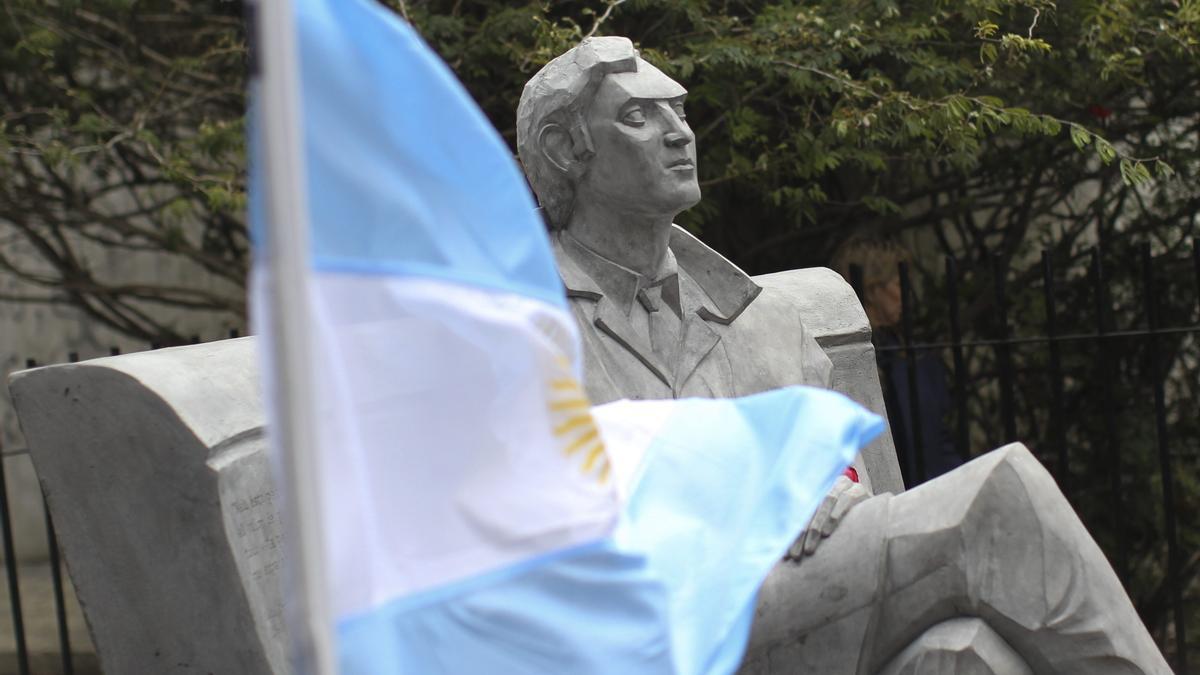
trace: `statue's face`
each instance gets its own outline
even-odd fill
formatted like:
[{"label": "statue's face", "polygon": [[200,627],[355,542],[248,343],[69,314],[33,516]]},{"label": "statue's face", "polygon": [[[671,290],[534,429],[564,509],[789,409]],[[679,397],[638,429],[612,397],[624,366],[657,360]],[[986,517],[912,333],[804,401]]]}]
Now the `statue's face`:
[{"label": "statue's face", "polygon": [[603,79],[588,111],[586,118],[595,153],[576,191],[576,200],[594,199],[627,212],[650,215],[674,215],[696,204],[701,199],[697,176],[694,136],[686,121],[683,106],[686,90],[650,64],[638,58],[638,71],[610,74]]}]

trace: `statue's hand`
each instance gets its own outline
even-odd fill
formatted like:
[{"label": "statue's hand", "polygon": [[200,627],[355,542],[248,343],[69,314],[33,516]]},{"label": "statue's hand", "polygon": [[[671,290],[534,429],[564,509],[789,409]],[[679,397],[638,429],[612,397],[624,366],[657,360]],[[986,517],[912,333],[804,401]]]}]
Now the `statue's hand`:
[{"label": "statue's hand", "polygon": [[797,562],[804,557],[813,555],[821,541],[831,535],[840,521],[853,506],[872,496],[866,488],[844,476],[837,478],[831,491],[825,498],[806,528],[797,538],[785,556],[785,560]]}]

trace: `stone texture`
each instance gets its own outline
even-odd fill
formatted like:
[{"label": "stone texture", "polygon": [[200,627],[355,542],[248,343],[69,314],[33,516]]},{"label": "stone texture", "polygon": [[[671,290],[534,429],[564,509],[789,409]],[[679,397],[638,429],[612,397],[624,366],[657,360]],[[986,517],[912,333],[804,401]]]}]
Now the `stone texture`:
[{"label": "stone texture", "polygon": [[285,673],[280,587],[277,516],[262,435],[262,412],[253,340],[248,338],[37,369],[14,374],[10,387],[59,535],[61,545],[103,669],[110,673]]}]

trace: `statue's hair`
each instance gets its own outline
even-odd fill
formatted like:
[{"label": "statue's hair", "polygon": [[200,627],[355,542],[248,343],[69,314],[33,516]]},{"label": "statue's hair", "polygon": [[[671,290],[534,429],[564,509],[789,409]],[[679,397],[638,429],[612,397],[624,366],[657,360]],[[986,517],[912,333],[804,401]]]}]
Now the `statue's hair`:
[{"label": "statue's hair", "polygon": [[574,203],[574,179],[550,161],[542,149],[543,132],[549,125],[558,125],[571,137],[573,151],[577,158],[586,161],[595,153],[586,123],[586,113],[603,78],[611,73],[636,71],[637,67],[637,52],[630,41],[623,37],[598,37],[588,39],[549,62],[525,84],[517,112],[517,147],[519,157],[529,182],[545,213],[547,222],[552,229],[564,227],[571,214]]}]

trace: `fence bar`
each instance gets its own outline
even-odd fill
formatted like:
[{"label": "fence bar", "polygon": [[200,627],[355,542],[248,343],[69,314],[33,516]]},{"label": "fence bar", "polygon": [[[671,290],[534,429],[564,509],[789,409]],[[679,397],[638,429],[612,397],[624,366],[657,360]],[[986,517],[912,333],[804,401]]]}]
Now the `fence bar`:
[{"label": "fence bar", "polygon": [[[1149,330],[1142,329],[1134,330],[1110,330],[1101,335],[1094,333],[1079,333],[1059,334],[1053,339],[1058,342],[1109,340],[1111,341],[1142,337],[1150,334]],[[995,347],[1002,344],[1013,346],[1047,343],[1050,339],[1045,336],[1016,336],[1005,340],[989,339],[963,340],[961,344],[965,347]],[[1200,333],[1200,326],[1183,326],[1181,327],[1161,327],[1153,332],[1158,335],[1176,335]],[[953,342],[941,341],[933,341],[916,344],[912,347],[918,351],[931,351],[944,350],[955,346]],[[902,345],[885,345],[875,348],[879,352],[891,352],[902,351],[906,348]]]},{"label": "fence bar", "polygon": [[[67,675],[74,675],[73,663],[63,586],[61,559],[57,537],[49,507],[44,497],[43,502],[48,548],[49,563],[51,568],[53,595],[54,598],[62,668],[62,674]],[[68,357],[69,362],[74,363],[79,361],[79,355],[75,352],[71,352]]]},{"label": "fence bar", "polygon": [[918,385],[918,372],[916,360],[916,353],[913,349],[911,284],[907,262],[901,261],[898,266],[898,270],[901,287],[901,320],[905,351],[908,391],[910,402],[909,413],[910,417],[909,421],[912,440],[910,451],[915,456],[916,479],[912,485],[923,483],[928,475],[925,461],[920,396]]},{"label": "fence bar", "polygon": [[995,300],[999,324],[996,351],[1000,379],[1001,395],[1001,411],[1005,435],[1004,444],[1017,441],[1015,407],[1013,385],[1013,368],[1009,338],[1008,313],[1006,290],[1006,275],[1007,271],[1004,259],[999,255],[992,257]]},{"label": "fence bar", "polygon": [[1057,335],[1056,300],[1056,289],[1052,258],[1049,250],[1042,250],[1042,257],[1044,301],[1046,312],[1046,329],[1048,339],[1049,373],[1051,392],[1051,401],[1050,436],[1057,449],[1057,479],[1064,494],[1070,501],[1070,477],[1069,454],[1065,436],[1065,420],[1063,408],[1063,382],[1059,344],[1055,339]]},{"label": "fence bar", "polygon": [[[1197,308],[1200,311],[1200,242],[1193,237],[1192,256],[1194,271]],[[1197,320],[1200,321],[1200,314],[1198,314]]]},{"label": "fence bar", "polygon": [[[1102,335],[1094,333],[1060,333],[1054,337],[1054,342],[1077,342],[1083,339],[1092,342],[1099,340],[1123,340],[1129,337],[1141,337],[1150,334],[1150,330],[1141,328],[1134,330],[1110,330]],[[1038,345],[1051,340],[1044,335],[1031,335],[1023,337],[1011,337],[1007,340],[998,340],[986,339],[961,341],[963,347],[994,347],[998,345],[1008,345],[1014,347],[1020,345]],[[1157,335],[1181,335],[1200,332],[1200,325],[1178,325],[1174,328],[1159,328],[1153,332]],[[942,351],[954,347],[954,342],[938,342],[922,342],[911,347],[919,352]],[[905,345],[883,345],[875,348],[876,352],[901,352],[905,350]]]},{"label": "fence bar", "polygon": [[63,675],[73,675],[74,671],[63,586],[60,552],[58,545],[56,532],[48,506],[43,499],[45,522],[47,533],[49,562],[51,569],[61,661]]},{"label": "fence bar", "polygon": [[1180,565],[1176,525],[1173,477],[1169,448],[1164,385],[1166,374],[1163,370],[1158,338],[1153,332],[1158,322],[1157,299],[1150,246],[1146,244],[1142,246],[1143,289],[1147,325],[1151,332],[1147,339],[1147,348],[1150,376],[1153,387],[1157,444],[1159,453],[1162,492],[1168,559],[1166,585],[1172,598],[1177,658],[1176,672],[1188,673],[1186,646],[1186,618],[1183,611]]},{"label": "fence bar", "polygon": [[[29,675],[29,664],[19,585],[16,554],[13,541],[4,458],[0,455],[0,537],[2,537],[7,581],[12,616],[19,675]],[[27,359],[26,367],[35,367],[36,363]]]},{"label": "fence bar", "polygon": [[1116,415],[1112,389],[1117,377],[1110,341],[1103,339],[1107,331],[1109,308],[1102,248],[1097,247],[1093,249],[1092,270],[1094,289],[1096,332],[1099,351],[1098,381],[1105,385],[1098,387],[1101,393],[1105,444],[1111,495],[1111,524],[1115,539],[1115,570],[1124,585],[1128,582],[1128,556],[1123,515],[1121,481],[1121,465],[1115,420]]},{"label": "fence bar", "polygon": [[960,300],[959,295],[957,265],[954,257],[946,256],[945,263],[949,309],[949,313],[954,371],[955,400],[957,409],[956,449],[960,457],[965,460],[970,458],[968,430],[966,379],[966,368],[962,340],[959,307]]}]

